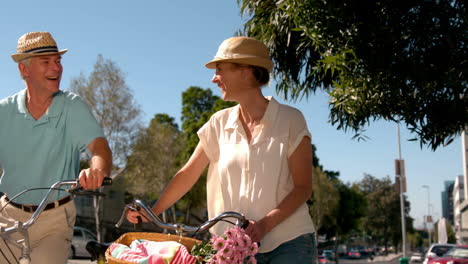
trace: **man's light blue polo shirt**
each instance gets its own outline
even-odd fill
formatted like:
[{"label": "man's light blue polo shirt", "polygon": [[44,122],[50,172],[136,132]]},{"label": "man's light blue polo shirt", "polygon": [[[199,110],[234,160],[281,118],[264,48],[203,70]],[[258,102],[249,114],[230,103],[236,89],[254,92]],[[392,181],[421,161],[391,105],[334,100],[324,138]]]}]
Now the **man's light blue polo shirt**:
[{"label": "man's light blue polo shirt", "polygon": [[[65,91],[60,91],[56,93],[48,110],[39,120],[35,120],[29,113],[26,106],[26,89],[14,95],[0,100],[0,166],[4,171],[4,175],[0,180],[0,192],[6,193],[10,198],[28,188],[47,187],[58,181],[77,178],[80,164],[80,153],[85,151],[87,147],[95,138],[104,137],[103,131],[85,103],[75,94]],[[26,192],[14,201],[25,204],[38,204],[44,196],[47,191],[40,190]],[[60,196],[66,196],[65,192],[60,192]]]}]

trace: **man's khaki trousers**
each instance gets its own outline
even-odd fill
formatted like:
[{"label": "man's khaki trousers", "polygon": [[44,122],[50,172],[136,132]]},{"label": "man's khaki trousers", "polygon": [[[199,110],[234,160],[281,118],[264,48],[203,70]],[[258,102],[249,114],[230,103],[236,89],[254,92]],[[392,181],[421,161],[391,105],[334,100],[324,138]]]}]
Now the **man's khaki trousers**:
[{"label": "man's khaki trousers", "polygon": [[[55,208],[43,211],[35,223],[29,229],[29,235],[31,251],[31,264],[64,264],[67,262],[76,216],[76,209],[73,200],[65,204]],[[26,212],[18,208],[11,205],[6,205],[5,195],[0,198],[0,209],[4,208],[0,213],[0,226],[5,227],[14,226],[16,219],[24,223],[31,217],[33,213]],[[5,244],[4,240],[0,238],[0,263],[16,263],[21,254],[21,250],[10,243]],[[15,234],[13,238],[20,238],[19,234]]]}]

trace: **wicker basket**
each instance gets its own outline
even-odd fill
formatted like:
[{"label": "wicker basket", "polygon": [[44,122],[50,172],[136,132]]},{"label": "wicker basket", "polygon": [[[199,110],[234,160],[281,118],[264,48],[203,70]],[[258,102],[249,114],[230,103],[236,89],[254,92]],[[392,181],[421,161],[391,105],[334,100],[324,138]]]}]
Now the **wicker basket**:
[{"label": "wicker basket", "polygon": [[[180,243],[186,247],[190,251],[195,244],[196,243],[202,243],[199,240],[175,235],[167,234],[156,233],[142,232],[130,232],[124,234],[118,238],[115,242],[129,246],[134,240],[139,239],[145,239],[151,241],[175,241]],[[108,248],[105,253],[106,259],[108,264],[133,264],[135,263],[114,258],[110,253]]]}]

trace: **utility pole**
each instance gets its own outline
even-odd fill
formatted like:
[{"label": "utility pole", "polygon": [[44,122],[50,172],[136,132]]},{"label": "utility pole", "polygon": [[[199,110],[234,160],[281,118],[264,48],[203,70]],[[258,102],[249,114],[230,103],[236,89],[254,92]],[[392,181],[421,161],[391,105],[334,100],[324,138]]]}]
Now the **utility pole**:
[{"label": "utility pole", "polygon": [[405,213],[404,194],[405,190],[404,189],[405,180],[403,176],[404,176],[403,169],[404,171],[401,154],[400,133],[400,128],[399,123],[397,123],[398,145],[398,153],[399,157],[397,171],[396,169],[397,174],[396,177],[399,178],[400,198],[401,217],[402,235],[402,257],[406,258],[406,228]]},{"label": "utility pole", "polygon": [[432,222],[430,210],[430,189],[428,185],[422,185],[422,187],[427,189],[427,200],[428,204],[427,205],[427,211],[428,209],[427,215],[425,219],[426,225],[427,223],[428,237],[428,245],[429,247],[432,243],[431,232],[430,223]]}]

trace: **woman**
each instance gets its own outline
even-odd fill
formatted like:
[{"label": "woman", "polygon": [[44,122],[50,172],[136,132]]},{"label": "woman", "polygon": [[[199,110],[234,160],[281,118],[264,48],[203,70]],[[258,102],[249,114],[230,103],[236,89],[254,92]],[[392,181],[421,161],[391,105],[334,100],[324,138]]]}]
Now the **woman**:
[{"label": "woman", "polygon": [[[311,137],[303,116],[297,109],[280,104],[273,98],[263,96],[261,87],[269,82],[269,73],[273,66],[267,47],[260,41],[247,37],[234,37],[226,40],[221,44],[214,59],[206,64],[207,68],[216,69],[212,82],[216,83],[221,90],[223,100],[239,102],[236,106],[216,112],[211,118],[198,132],[200,141],[190,159],[171,181],[152,209],[157,216],[168,208],[190,190],[208,164],[207,193],[208,214],[211,218],[225,211],[236,211],[244,214],[251,221],[245,232],[254,240],[262,243],[256,256],[258,263],[314,263],[316,256],[314,233],[314,228],[306,203],[312,193],[312,160]],[[227,227],[217,223],[211,231],[216,234],[222,234]],[[138,212],[130,212],[127,217],[130,222],[137,223]]]}]

